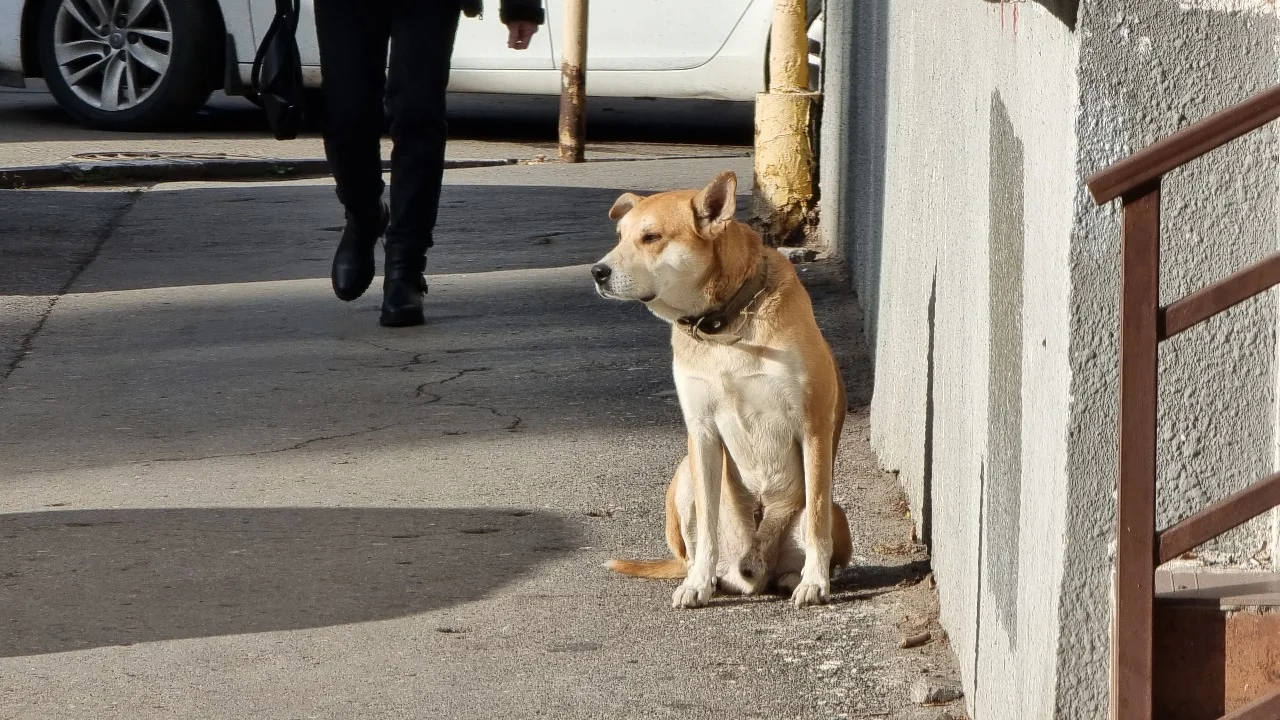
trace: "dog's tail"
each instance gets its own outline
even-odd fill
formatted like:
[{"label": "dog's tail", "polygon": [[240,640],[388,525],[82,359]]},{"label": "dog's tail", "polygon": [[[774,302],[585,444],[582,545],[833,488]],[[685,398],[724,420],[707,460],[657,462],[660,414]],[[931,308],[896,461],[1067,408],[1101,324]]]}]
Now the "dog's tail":
[{"label": "dog's tail", "polygon": [[673,555],[663,560],[637,560],[613,559],[606,564],[607,568],[623,575],[642,578],[675,580],[684,579],[687,575],[689,555],[684,539],[677,500],[677,490],[683,474],[689,473],[687,456],[677,468],[675,475],[668,486],[665,498],[665,533],[667,544]]},{"label": "dog's tail", "polygon": [[608,562],[606,567],[618,573],[629,576],[643,578],[672,580],[685,578],[687,573],[685,563],[681,558],[671,557],[663,560],[637,560],[615,559]]}]

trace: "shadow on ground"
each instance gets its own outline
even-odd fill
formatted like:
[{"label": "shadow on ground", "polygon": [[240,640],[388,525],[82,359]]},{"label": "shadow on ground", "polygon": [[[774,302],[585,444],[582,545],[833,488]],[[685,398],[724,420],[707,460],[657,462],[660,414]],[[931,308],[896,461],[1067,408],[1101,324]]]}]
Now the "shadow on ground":
[{"label": "shadow on ground", "polygon": [[165,640],[302,629],[387,619],[449,607],[480,599],[574,547],[575,531],[555,516],[516,509],[273,508],[182,508],[42,512],[0,515],[0,534],[5,550],[0,559],[0,657],[24,656]]},{"label": "shadow on ground", "polygon": [[[639,306],[597,298],[587,268],[616,242],[605,210],[621,191],[570,187],[446,186],[439,247],[432,254],[427,326],[391,333],[377,325],[379,289],[349,305],[334,300],[327,277],[336,232],[326,231],[321,208],[336,207],[331,186],[289,184],[152,191],[129,203],[117,194],[28,191],[0,193],[0,233],[9,238],[0,250],[0,285],[5,295],[60,295],[54,312],[10,333],[19,339],[5,384],[5,412],[0,418],[0,464],[14,474],[148,462],[172,462],[303,450],[324,453],[353,448],[454,447],[460,437],[558,437],[670,427],[680,416],[671,390],[669,329]],[[870,392],[859,314],[849,299],[848,277],[836,262],[800,266],[826,335],[846,365],[851,405],[865,405]],[[91,227],[81,215],[104,218]]]},{"label": "shadow on ground", "polygon": [[[61,190],[0,191],[0,295],[53,295],[63,291],[96,292],[302,279],[328,279],[333,255],[343,228],[343,213],[330,184],[249,184],[92,193]],[[435,246],[428,256],[429,275],[554,268],[594,263],[616,243],[614,226],[606,214],[618,196],[633,189],[495,185],[446,185],[443,190]],[[73,288],[67,285],[68,277],[95,260],[118,262],[119,270],[79,279]],[[748,203],[745,195],[738,200],[744,217]]]},{"label": "shadow on ground", "polygon": [[832,578],[832,592],[843,600],[858,600],[890,591],[900,586],[915,584],[923,579],[930,571],[930,564],[928,560],[915,560],[896,565],[852,565],[837,572]]},{"label": "shadow on ground", "polygon": [[[70,288],[77,292],[123,291],[150,288],[329,278],[332,255],[343,228],[343,215],[332,186],[300,184],[268,185],[247,183],[242,185],[93,193],[59,190],[0,191],[0,234],[7,238],[0,248],[0,295],[44,295],[58,293],[68,274],[96,259],[100,248],[122,269]],[[595,262],[616,242],[607,210],[625,189],[449,185],[443,191],[435,248],[429,255],[429,274],[450,274],[557,267]]]},{"label": "shadow on ground", "polygon": [[[623,98],[592,97],[588,99],[588,141],[592,143],[657,142],[667,144],[686,144],[751,146],[753,139],[753,103],[687,99]],[[50,95],[39,91],[43,85],[33,82],[33,92],[10,93],[0,110],[0,126],[20,127],[23,142],[118,139],[167,141],[227,135],[263,139],[271,137],[264,112],[245,100],[216,93],[207,106],[171,131],[139,133],[98,132],[83,128],[61,109]],[[558,137],[559,96],[465,94],[455,93],[448,97],[450,139],[545,143],[552,148]],[[319,119],[308,120],[302,137],[319,138]]]},{"label": "shadow on ground", "polygon": [[[928,559],[923,560],[907,561],[897,565],[862,565],[854,564],[837,570],[831,577],[831,593],[828,604],[835,605],[865,601],[920,582],[931,571]],[[779,602],[787,599],[786,594],[771,590],[759,595],[745,596],[718,592],[714,602],[715,606],[736,606],[767,602]],[[676,582],[669,586],[674,589]]]}]

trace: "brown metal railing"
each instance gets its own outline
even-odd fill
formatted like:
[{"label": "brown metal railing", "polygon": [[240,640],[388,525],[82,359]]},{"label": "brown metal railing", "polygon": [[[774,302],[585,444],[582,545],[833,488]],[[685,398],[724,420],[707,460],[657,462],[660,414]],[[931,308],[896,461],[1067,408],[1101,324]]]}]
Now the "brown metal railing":
[{"label": "brown metal railing", "polygon": [[[1099,172],[1086,182],[1097,205],[1121,198],[1123,209],[1122,289],[1120,328],[1119,462],[1114,623],[1112,649],[1111,713],[1114,720],[1152,720],[1153,694],[1154,573],[1157,567],[1280,504],[1280,473],[1273,475],[1160,532],[1155,527],[1157,430],[1158,347],[1161,342],[1280,283],[1280,252],[1200,291],[1162,308],[1159,302],[1161,181],[1165,174],[1280,117],[1280,87],[1276,86],[1160,141]],[[1280,692],[1227,714],[1220,720],[1274,720],[1280,717]]]}]

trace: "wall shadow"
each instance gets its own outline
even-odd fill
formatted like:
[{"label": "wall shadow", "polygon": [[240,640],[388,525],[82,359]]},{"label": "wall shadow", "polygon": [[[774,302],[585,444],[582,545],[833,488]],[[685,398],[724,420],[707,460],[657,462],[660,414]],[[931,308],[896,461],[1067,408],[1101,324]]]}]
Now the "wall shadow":
[{"label": "wall shadow", "polygon": [[0,657],[15,657],[166,640],[301,629],[391,619],[479,600],[576,546],[575,530],[553,514],[516,509],[238,508],[200,508],[58,511],[0,515],[0,533],[5,551],[0,556]]},{"label": "wall shadow", "polygon": [[853,32],[848,34],[842,51],[850,53],[849,68],[845,85],[837,90],[849,99],[851,131],[849,173],[845,182],[847,198],[846,253],[852,267],[853,285],[864,313],[865,330],[874,368],[881,289],[885,192],[887,125],[887,82],[889,58],[889,39],[888,24],[890,9],[888,0],[868,0],[854,4],[846,12],[852,13]]},{"label": "wall shadow", "polygon": [[1079,6],[1079,0],[1033,0],[1044,7],[1055,17],[1065,24],[1068,29],[1073,31],[1076,29]]},{"label": "wall shadow", "polygon": [[981,582],[989,589],[1010,648],[1017,651],[1018,608],[1023,460],[1023,337],[1025,226],[1024,219],[1025,151],[999,92],[992,92],[989,162],[988,314],[990,326],[988,356],[987,481],[985,485],[987,516],[979,521],[985,533],[982,555],[985,563]]}]

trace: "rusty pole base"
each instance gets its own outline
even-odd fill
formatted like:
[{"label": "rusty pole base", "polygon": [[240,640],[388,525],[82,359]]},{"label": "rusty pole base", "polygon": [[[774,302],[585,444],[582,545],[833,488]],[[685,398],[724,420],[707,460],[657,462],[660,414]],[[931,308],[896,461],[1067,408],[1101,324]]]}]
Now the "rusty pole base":
[{"label": "rusty pole base", "polygon": [[761,93],[756,96],[755,118],[754,188],[751,221],[769,245],[776,246],[803,244],[805,226],[814,201],[813,173],[814,157],[811,133],[811,115],[820,93],[798,92]]},{"label": "rusty pole base", "polygon": [[585,73],[580,66],[566,62],[562,66],[562,91],[560,100],[558,149],[560,162],[568,163],[581,163],[585,161],[586,107]]},{"label": "rusty pole base", "polygon": [[559,158],[562,163],[581,163],[585,161],[586,127],[586,76],[589,4],[588,0],[567,0],[563,3],[564,19],[563,53],[561,67],[561,94],[559,124]]}]

